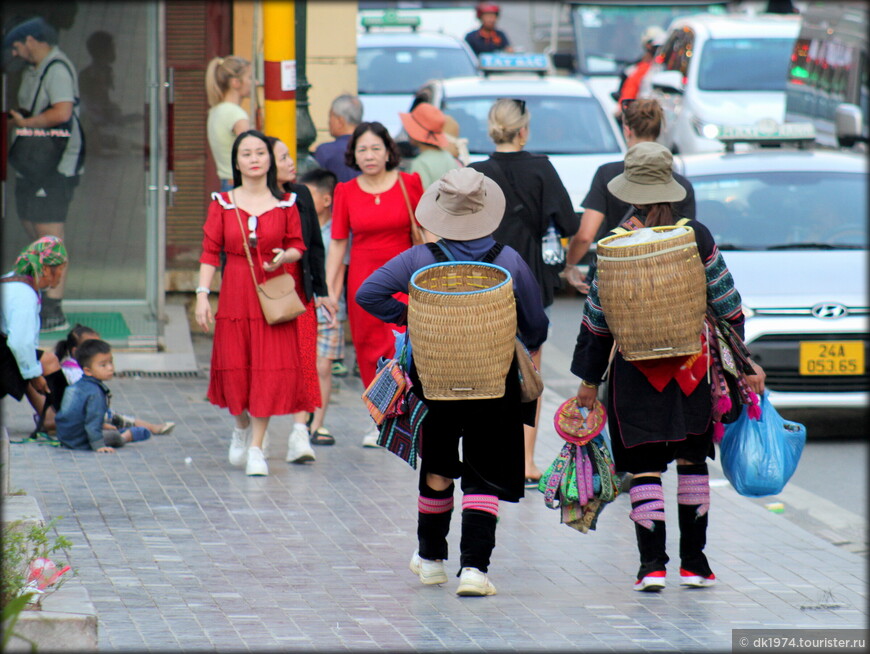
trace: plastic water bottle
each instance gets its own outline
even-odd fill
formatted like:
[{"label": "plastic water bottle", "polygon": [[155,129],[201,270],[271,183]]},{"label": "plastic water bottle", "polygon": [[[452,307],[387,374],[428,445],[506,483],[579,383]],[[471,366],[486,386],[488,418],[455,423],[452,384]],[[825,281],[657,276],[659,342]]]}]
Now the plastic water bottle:
[{"label": "plastic water bottle", "polygon": [[565,257],[565,253],[558,233],[552,224],[545,234],[542,241],[542,255],[544,263],[550,265],[558,265],[564,263]]}]

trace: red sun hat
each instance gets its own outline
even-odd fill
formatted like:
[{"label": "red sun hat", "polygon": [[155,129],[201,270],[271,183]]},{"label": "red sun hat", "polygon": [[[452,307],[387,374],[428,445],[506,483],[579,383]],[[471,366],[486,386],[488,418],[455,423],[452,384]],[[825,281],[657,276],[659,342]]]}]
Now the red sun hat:
[{"label": "red sun hat", "polygon": [[444,149],[448,147],[449,142],[443,132],[445,123],[445,115],[433,105],[425,102],[419,104],[409,113],[398,113],[401,121],[409,137],[419,142],[435,146]]},{"label": "red sun hat", "polygon": [[579,407],[576,403],[576,397],[572,397],[559,406],[554,416],[554,425],[557,432],[565,441],[578,445],[585,445],[601,432],[606,422],[607,415],[603,404],[599,401],[595,402],[591,411]]}]

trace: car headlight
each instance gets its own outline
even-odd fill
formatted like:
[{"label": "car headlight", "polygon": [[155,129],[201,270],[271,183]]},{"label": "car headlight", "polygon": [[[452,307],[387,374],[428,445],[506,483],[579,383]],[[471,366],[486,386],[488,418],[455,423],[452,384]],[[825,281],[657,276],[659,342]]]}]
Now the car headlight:
[{"label": "car headlight", "polygon": [[743,304],[741,308],[745,319],[747,319],[751,318],[755,315],[755,311],[751,308],[744,304]]},{"label": "car headlight", "polygon": [[707,123],[697,118],[692,118],[692,124],[698,134],[709,139],[716,139],[719,135],[720,131],[719,126],[712,123]]}]

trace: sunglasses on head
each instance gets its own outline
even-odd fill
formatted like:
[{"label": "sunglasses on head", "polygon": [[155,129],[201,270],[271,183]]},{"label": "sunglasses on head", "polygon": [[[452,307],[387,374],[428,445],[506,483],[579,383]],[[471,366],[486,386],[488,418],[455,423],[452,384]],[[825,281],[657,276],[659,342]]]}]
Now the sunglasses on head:
[{"label": "sunglasses on head", "polygon": [[247,220],[247,224],[249,231],[248,239],[249,241],[249,247],[253,248],[257,248],[257,238],[256,229],[258,225],[258,217],[254,215],[250,215]]},{"label": "sunglasses on head", "polygon": [[621,100],[620,105],[622,110],[625,111],[631,103],[635,102],[636,98],[628,98],[630,99],[625,99]]},{"label": "sunglasses on head", "polygon": [[516,104],[520,111],[521,115],[524,115],[526,112],[526,101],[522,99],[513,98],[512,101]]}]

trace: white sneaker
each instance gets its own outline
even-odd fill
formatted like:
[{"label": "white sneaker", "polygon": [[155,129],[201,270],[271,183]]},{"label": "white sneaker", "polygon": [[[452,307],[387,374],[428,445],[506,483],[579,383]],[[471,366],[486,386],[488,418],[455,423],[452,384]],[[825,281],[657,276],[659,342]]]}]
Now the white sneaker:
[{"label": "white sneaker", "polygon": [[365,434],[362,443],[362,447],[372,448],[376,448],[381,447],[378,443],[379,431],[377,427],[376,427],[371,430]]},{"label": "white sneaker", "polygon": [[418,576],[421,582],[425,585],[445,584],[448,580],[444,567],[443,560],[431,560],[420,557],[418,551],[415,551],[410,562],[409,567],[410,571]]},{"label": "white sneaker", "polygon": [[315,453],[311,446],[308,431],[305,425],[301,423],[295,423],[293,428],[288,438],[288,449],[286,459],[287,463],[303,463],[315,461]]},{"label": "white sneaker", "polygon": [[228,458],[231,465],[237,466],[241,466],[245,464],[247,459],[247,452],[251,437],[251,424],[247,428],[243,429],[238,428],[234,428],[229,449]]},{"label": "white sneaker", "polygon": [[257,447],[249,447],[247,453],[246,475],[251,476],[264,476],[268,475],[268,467],[262,450]]},{"label": "white sneaker", "polygon": [[476,568],[466,567],[461,569],[460,582],[456,594],[460,596],[486,596],[495,595],[497,592],[495,587],[488,579],[487,575]]}]

